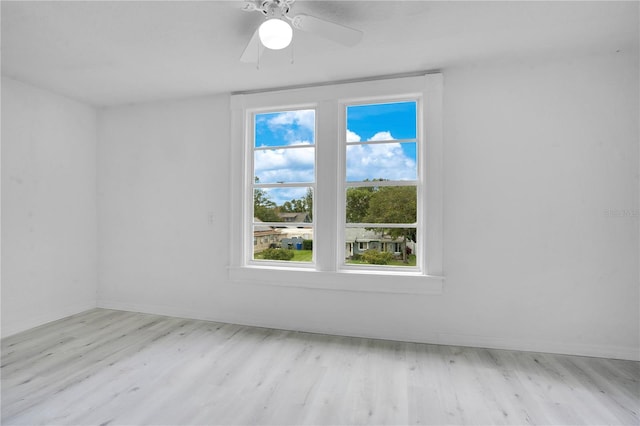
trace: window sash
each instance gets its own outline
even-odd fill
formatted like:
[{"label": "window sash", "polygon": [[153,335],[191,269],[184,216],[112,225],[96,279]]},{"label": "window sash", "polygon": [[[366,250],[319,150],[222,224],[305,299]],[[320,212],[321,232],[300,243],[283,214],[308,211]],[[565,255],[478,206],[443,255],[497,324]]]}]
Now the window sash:
[{"label": "window sash", "polygon": [[[424,148],[423,97],[421,93],[405,96],[398,95],[394,97],[371,97],[364,99],[344,99],[339,102],[339,109],[340,113],[339,128],[341,134],[340,155],[340,178],[338,188],[339,208],[338,251],[337,262],[339,270],[385,270],[397,272],[424,272],[426,251],[424,224],[424,191],[425,164],[422,154]],[[347,263],[347,252],[345,232],[347,228],[416,228],[416,267],[407,266],[399,267],[395,266],[360,264],[356,265]],[[347,221],[346,206],[346,192],[349,187],[390,187],[392,186],[416,186],[416,221],[412,223],[356,223]],[[347,108],[351,106],[358,106],[383,103],[409,102],[416,102],[416,138],[350,142],[346,141],[347,121]],[[347,150],[348,146],[381,144],[390,143],[404,143],[416,143],[416,179],[412,180],[354,181],[347,180]]]},{"label": "window sash", "polygon": [[[314,220],[316,203],[314,198],[312,210],[310,214],[311,218],[310,222],[289,222],[285,221],[277,222],[261,221],[255,222],[256,215],[254,207],[254,195],[256,190],[267,189],[310,188],[315,199],[317,178],[317,134],[318,130],[317,121],[318,110],[315,105],[305,105],[293,108],[278,106],[247,111],[247,118],[250,131],[247,136],[246,145],[247,156],[250,161],[248,165],[249,171],[254,178],[251,178],[249,188],[245,196],[250,219],[248,223],[247,240],[254,234],[254,227],[259,226],[294,228],[309,228],[316,239]],[[312,143],[304,144],[256,146],[256,133],[258,115],[268,114],[287,113],[304,110],[314,110],[314,120],[313,139]],[[255,153],[276,150],[291,151],[301,149],[313,149],[313,180],[308,182],[289,181],[281,182],[255,182],[255,176],[257,176],[255,160]],[[244,257],[247,265],[278,265],[282,267],[314,267],[316,256],[316,249],[312,250],[312,262],[302,261],[281,261],[261,259],[256,259],[253,247],[246,247]]]}]

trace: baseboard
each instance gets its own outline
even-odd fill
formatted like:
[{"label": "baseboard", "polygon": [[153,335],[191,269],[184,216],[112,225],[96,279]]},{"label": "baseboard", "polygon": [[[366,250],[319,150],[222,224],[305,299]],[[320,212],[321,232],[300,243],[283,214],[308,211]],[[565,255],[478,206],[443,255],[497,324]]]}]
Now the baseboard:
[{"label": "baseboard", "polygon": [[55,321],[92,309],[96,308],[96,304],[94,300],[90,301],[66,306],[30,318],[14,322],[3,319],[2,324],[2,338],[8,337],[26,330],[33,328]]},{"label": "baseboard", "polygon": [[628,347],[592,345],[580,343],[563,342],[543,340],[530,340],[506,338],[455,334],[441,333],[438,336],[438,344],[453,345],[499,349],[534,352],[583,356],[591,357],[637,361],[640,361],[640,349]]},{"label": "baseboard", "polygon": [[392,333],[378,330],[374,333],[369,330],[322,328],[306,326],[295,327],[265,318],[256,318],[231,315],[217,316],[208,312],[202,312],[169,306],[127,303],[115,301],[101,300],[97,305],[101,308],[136,312],[168,316],[268,328],[352,337],[357,337],[419,343],[507,350],[571,355],[636,361],[640,361],[640,348],[612,346],[589,345],[580,343],[519,339],[460,334],[432,332],[408,333],[404,330]]},{"label": "baseboard", "polygon": [[182,318],[228,323],[232,323],[242,325],[254,325],[250,324],[237,323],[233,321],[224,321],[204,312],[198,312],[194,310],[187,310],[169,306],[132,303],[123,302],[108,300],[98,300],[97,307],[99,308],[135,312]]}]

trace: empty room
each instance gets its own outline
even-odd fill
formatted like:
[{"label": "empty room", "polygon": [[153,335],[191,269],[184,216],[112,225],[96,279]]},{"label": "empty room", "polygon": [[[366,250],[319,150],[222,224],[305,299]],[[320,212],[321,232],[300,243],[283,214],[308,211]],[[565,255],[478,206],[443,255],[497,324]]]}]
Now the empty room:
[{"label": "empty room", "polygon": [[635,1],[364,1],[250,0],[207,1],[1,1],[1,424],[6,425],[605,425],[640,424],[640,3]]}]

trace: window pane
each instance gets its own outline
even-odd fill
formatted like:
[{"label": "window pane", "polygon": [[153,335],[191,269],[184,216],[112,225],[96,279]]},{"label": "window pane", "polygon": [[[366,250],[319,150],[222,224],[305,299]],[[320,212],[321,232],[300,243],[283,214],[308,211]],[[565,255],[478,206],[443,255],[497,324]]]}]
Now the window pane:
[{"label": "window pane", "polygon": [[307,145],[315,143],[315,110],[298,110],[294,111],[288,111],[271,113],[255,114],[255,148],[266,147],[286,146],[299,145]]},{"label": "window pane", "polygon": [[416,127],[417,111],[417,104],[414,100],[409,102],[400,102],[392,103],[360,105],[348,106],[346,111],[347,133],[347,142],[353,142],[383,140],[415,139],[417,135]]},{"label": "window pane", "polygon": [[387,229],[383,228],[345,228],[345,264],[379,265],[412,267],[416,267],[416,228],[408,228],[404,229],[398,228]]},{"label": "window pane", "polygon": [[312,223],[313,201],[313,192],[311,187],[283,187],[281,188],[258,188],[254,189],[254,219],[264,222],[287,222]]},{"label": "window pane", "polygon": [[348,187],[346,191],[346,223],[415,223],[417,219],[417,193],[416,186],[382,186],[380,187]]},{"label": "window pane", "polygon": [[416,143],[393,143],[370,144],[354,145],[348,145],[346,152],[346,178],[348,182],[353,182],[378,179],[391,180],[417,180]]},{"label": "window pane", "polygon": [[254,239],[253,260],[276,261],[305,262],[312,262],[313,258],[313,227],[294,227],[290,226],[274,227],[263,225],[257,223],[253,225]]},{"label": "window pane", "polygon": [[313,182],[315,175],[314,170],[315,148],[311,147],[308,148],[272,149],[264,150],[258,150],[254,152],[254,174],[257,178],[259,183],[302,183]]}]

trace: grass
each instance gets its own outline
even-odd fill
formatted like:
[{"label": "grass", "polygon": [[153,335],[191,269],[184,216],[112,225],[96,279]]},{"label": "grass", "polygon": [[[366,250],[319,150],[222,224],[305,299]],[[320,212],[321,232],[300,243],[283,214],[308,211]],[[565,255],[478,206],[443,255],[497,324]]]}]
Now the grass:
[{"label": "grass", "polygon": [[311,262],[312,260],[312,250],[294,250],[294,256],[292,260],[290,261],[305,262]]}]

